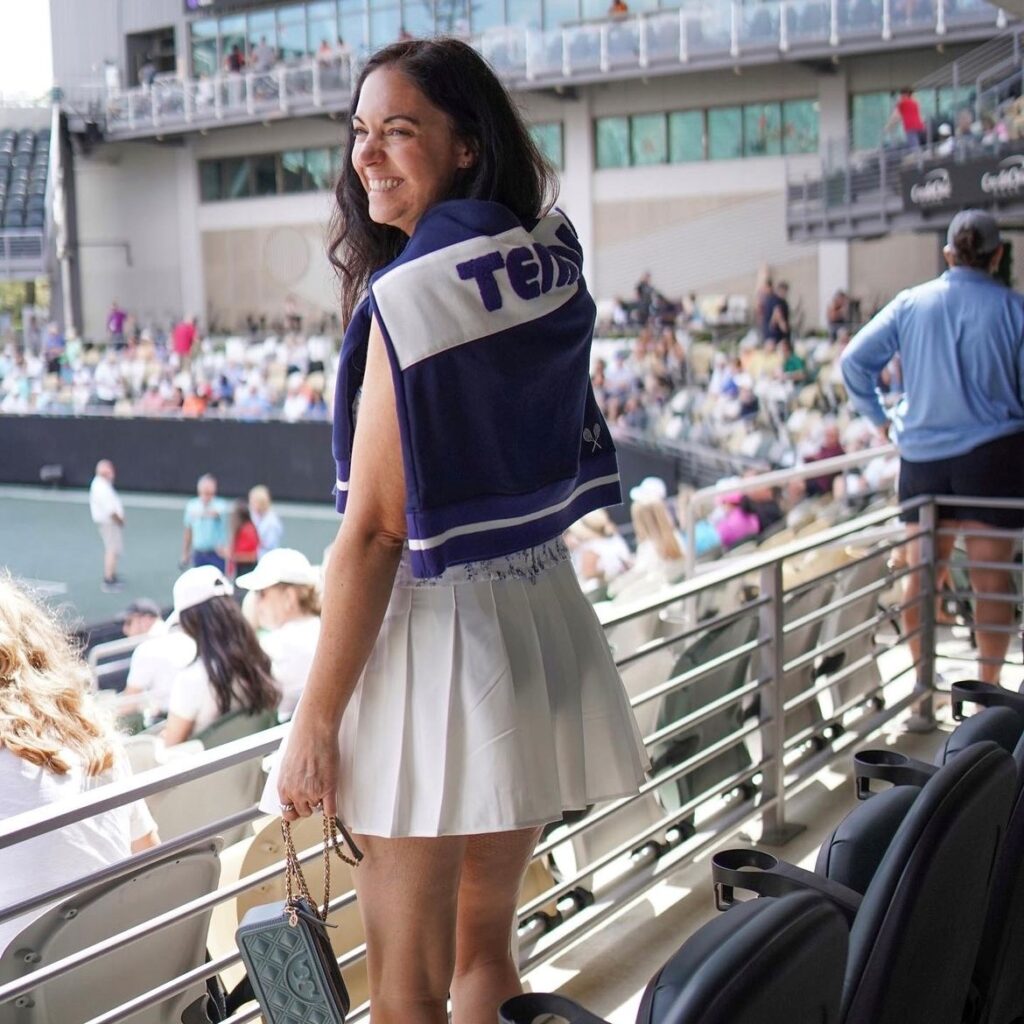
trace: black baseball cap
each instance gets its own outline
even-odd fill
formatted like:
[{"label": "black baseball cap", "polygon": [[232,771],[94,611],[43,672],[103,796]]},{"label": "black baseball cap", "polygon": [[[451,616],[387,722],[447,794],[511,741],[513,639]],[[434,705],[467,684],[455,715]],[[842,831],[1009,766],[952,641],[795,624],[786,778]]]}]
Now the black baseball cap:
[{"label": "black baseball cap", "polygon": [[986,211],[978,209],[967,209],[958,213],[951,222],[947,234],[947,246],[955,251],[955,236],[966,229],[972,230],[978,238],[978,251],[982,254],[992,254],[1002,243],[998,224],[994,217]]}]

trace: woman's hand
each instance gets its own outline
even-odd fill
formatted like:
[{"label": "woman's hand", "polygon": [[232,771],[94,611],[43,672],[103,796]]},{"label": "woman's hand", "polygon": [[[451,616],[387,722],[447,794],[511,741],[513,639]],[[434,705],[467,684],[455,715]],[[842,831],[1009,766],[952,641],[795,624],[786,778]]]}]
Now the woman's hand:
[{"label": "woman's hand", "polygon": [[290,822],[310,815],[321,805],[325,815],[337,816],[336,796],[339,779],[340,759],[337,727],[330,728],[302,714],[301,704],[292,723],[285,751],[279,766],[278,793],[284,819]]}]

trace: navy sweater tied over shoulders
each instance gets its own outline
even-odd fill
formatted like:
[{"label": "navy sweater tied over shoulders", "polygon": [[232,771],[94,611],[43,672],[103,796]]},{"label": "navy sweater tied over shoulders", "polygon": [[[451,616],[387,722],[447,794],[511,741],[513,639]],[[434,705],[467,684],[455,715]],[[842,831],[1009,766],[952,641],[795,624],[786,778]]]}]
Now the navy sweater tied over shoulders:
[{"label": "navy sweater tied over shoulders", "polygon": [[438,576],[450,565],[495,557],[549,541],[586,513],[621,501],[615,450],[592,390],[588,369],[596,308],[582,277],[582,250],[572,225],[557,209],[533,225],[523,225],[507,207],[489,201],[455,200],[439,203],[424,214],[400,256],[372,277],[368,297],[357,309],[344,337],[336,387],[333,446],[337,467],[336,508],[345,512],[355,423],[354,405],[363,377],[371,318],[376,317],[383,334],[395,384],[407,497],[406,515],[413,573],[420,578]]}]

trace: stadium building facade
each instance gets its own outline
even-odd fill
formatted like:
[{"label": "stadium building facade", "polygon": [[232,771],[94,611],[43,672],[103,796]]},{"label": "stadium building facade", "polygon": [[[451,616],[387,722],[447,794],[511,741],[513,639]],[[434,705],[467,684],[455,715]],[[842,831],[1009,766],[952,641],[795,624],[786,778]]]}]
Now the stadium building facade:
[{"label": "stadium building facade", "polygon": [[[808,325],[821,323],[826,302],[838,287],[860,297],[865,310],[935,273],[940,263],[935,231],[862,239],[791,240],[786,217],[787,184],[821,174],[822,160],[835,150],[878,146],[898,88],[920,82],[1005,28],[1006,13],[979,0],[809,0],[751,3],[714,0],[681,8],[652,0],[630,1],[628,14],[612,17],[604,0],[369,0],[321,0],[284,4],[203,0],[51,0],[55,78],[73,136],[74,227],[63,255],[78,283],[68,311],[90,337],[102,336],[106,309],[115,298],[144,320],[169,321],[189,313],[222,330],[237,330],[248,316],[275,316],[288,304],[316,322],[337,310],[335,286],[324,255],[333,181],[344,146],[351,82],[367,52],[402,36],[449,32],[472,39],[512,87],[561,177],[561,204],[581,234],[592,291],[599,300],[629,296],[644,269],[668,296],[750,295],[762,264],[787,281]],[[923,89],[918,97],[925,114],[953,117],[969,91],[955,87]]]}]

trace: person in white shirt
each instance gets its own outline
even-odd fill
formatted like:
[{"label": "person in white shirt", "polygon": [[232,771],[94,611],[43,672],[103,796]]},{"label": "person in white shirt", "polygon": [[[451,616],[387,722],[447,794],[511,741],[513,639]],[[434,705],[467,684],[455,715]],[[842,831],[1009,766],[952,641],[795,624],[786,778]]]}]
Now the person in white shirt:
[{"label": "person in white shirt", "polygon": [[255,485],[248,493],[249,508],[253,523],[256,527],[259,539],[258,555],[261,559],[267,552],[281,546],[284,534],[284,526],[272,504],[271,493],[265,485]]},{"label": "person in white shirt", "polygon": [[171,619],[180,623],[182,631],[195,642],[197,654],[192,662],[176,674],[170,692],[167,721],[161,735],[166,746],[181,743],[232,711],[241,710],[254,714],[275,709],[279,702],[279,694],[272,677],[270,660],[234,599],[232,585],[215,566],[205,565],[186,570],[176,582],[173,589],[174,608]]},{"label": "person in white shirt", "polygon": [[259,640],[271,659],[272,673],[282,695],[278,710],[282,716],[290,716],[297,704],[308,677],[320,632],[320,598],[318,590],[318,573],[300,551],[287,548],[279,548],[269,552],[261,558],[253,571],[238,578],[236,582],[239,587],[255,592],[258,598],[257,611],[261,627],[268,631]]},{"label": "person in white shirt", "polygon": [[[7,577],[0,577],[0,800],[0,820],[70,800],[97,787],[127,778],[131,771],[114,729],[92,701],[88,669],[52,618]],[[8,907],[117,862],[159,843],[156,826],[143,800],[134,802],[65,826],[4,850],[0,875],[0,907]],[[0,953],[46,908],[41,907],[0,923]]]},{"label": "person in white shirt", "polygon": [[140,599],[132,602],[122,615],[125,636],[145,636],[132,653],[126,685],[120,696],[117,709],[120,714],[141,711],[149,722],[165,717],[168,709],[171,687],[175,676],[196,659],[195,642],[181,631],[178,623],[170,624],[161,618],[159,606],[147,599]]},{"label": "person in white shirt", "polygon": [[103,590],[110,591],[121,589],[123,585],[117,574],[118,561],[123,551],[123,529],[125,520],[123,505],[114,487],[115,469],[111,460],[103,459],[97,463],[89,492],[90,515],[99,532],[104,547],[103,576]]}]

